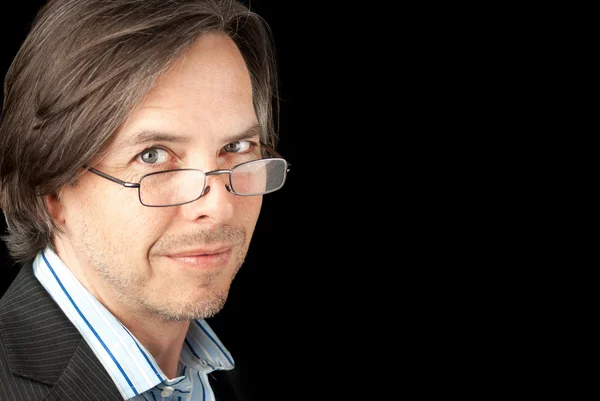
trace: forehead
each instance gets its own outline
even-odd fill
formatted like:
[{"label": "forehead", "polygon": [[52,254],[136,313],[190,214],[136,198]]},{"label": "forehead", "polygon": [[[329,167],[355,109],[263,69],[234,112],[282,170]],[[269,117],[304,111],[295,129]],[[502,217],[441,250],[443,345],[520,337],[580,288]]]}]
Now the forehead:
[{"label": "forehead", "polygon": [[[196,41],[189,51],[178,58],[162,77],[158,80],[157,84],[149,93],[143,103],[143,107],[161,106],[167,101],[175,103],[182,102],[186,103],[208,98],[213,102],[219,102],[219,100],[228,99],[228,95],[237,95],[242,98],[251,93],[251,86],[250,77],[241,53],[231,38],[220,34],[205,34]],[[220,98],[209,98],[216,93],[222,93]]]},{"label": "forehead", "polygon": [[235,43],[228,36],[217,34],[208,34],[200,37],[187,52],[176,60],[137,107],[133,111],[117,133],[114,144],[119,146],[130,141],[139,131],[155,131],[199,139],[218,139],[243,132],[256,124],[257,120],[253,105],[251,80],[243,58]]}]

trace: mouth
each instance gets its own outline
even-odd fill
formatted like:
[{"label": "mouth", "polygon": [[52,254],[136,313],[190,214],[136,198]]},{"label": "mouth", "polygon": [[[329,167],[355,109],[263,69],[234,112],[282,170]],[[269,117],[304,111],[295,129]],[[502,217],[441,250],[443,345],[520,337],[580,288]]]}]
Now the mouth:
[{"label": "mouth", "polygon": [[167,259],[175,263],[184,267],[191,267],[210,270],[220,268],[226,266],[232,254],[232,247],[222,247],[209,250],[191,250],[173,253],[173,254],[166,255]]}]

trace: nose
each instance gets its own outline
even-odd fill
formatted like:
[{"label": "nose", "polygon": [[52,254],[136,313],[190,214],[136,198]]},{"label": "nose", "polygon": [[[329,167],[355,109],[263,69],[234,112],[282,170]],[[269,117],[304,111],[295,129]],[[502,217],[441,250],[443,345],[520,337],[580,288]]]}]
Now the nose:
[{"label": "nose", "polygon": [[229,182],[227,174],[208,175],[205,189],[201,198],[195,201],[181,206],[183,214],[187,220],[194,221],[201,219],[209,221],[218,224],[227,223],[232,219],[234,210],[234,202],[236,195],[229,191]]}]

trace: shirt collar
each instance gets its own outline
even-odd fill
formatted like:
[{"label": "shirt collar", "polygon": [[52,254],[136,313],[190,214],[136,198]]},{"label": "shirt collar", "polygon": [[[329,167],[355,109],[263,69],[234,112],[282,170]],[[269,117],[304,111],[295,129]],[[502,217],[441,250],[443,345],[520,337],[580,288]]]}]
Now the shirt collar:
[{"label": "shirt collar", "polygon": [[[100,361],[125,399],[131,398],[152,388],[168,379],[150,353],[121,322],[106,309],[78,280],[53,250],[47,248],[38,254],[33,263],[33,269],[36,277],[74,325]],[[196,320],[191,322],[180,356],[180,365],[206,371],[221,369],[228,370],[234,368],[234,362],[229,352],[221,342],[205,320]]]}]

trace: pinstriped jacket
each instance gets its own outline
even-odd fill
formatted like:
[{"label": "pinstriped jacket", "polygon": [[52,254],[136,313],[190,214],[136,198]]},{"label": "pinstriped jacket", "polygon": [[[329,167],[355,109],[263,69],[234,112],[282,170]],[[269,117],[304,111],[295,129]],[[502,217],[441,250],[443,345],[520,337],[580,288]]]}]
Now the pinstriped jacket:
[{"label": "pinstriped jacket", "polygon": [[27,263],[21,269],[19,273],[0,301],[0,401],[123,401],[122,397],[110,377],[83,338],[35,277],[32,270],[32,263]]},{"label": "pinstriped jacket", "polygon": [[[32,262],[23,265],[14,281],[0,300],[0,401],[122,401],[123,399],[114,383],[83,338],[33,274]],[[218,400],[226,401],[244,399],[239,392],[239,381],[236,376],[226,375],[223,380],[214,381],[212,385]]]}]

